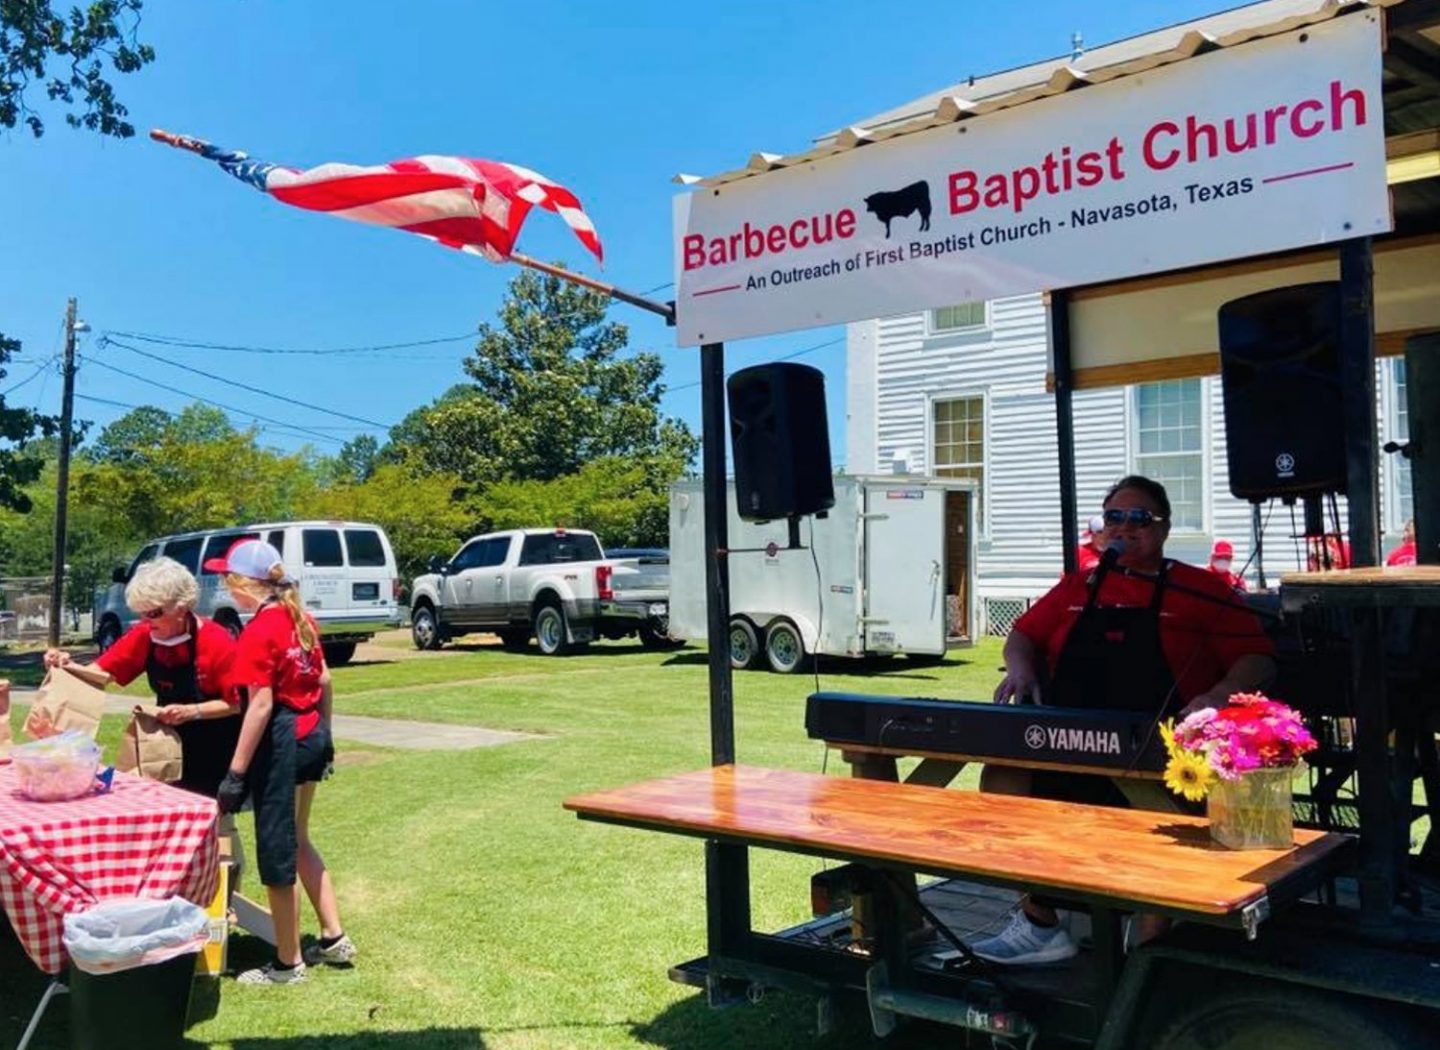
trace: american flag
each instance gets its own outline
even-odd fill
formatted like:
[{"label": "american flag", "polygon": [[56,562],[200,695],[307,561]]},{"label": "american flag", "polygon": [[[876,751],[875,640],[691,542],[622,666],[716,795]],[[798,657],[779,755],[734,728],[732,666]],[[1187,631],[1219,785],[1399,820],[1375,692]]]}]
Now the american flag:
[{"label": "american flag", "polygon": [[152,139],[191,151],[216,162],[228,173],[284,203],[357,221],[409,231],[455,249],[478,254],[498,263],[511,257],[518,234],[533,205],[557,213],[601,264],[604,252],[594,226],[574,193],[532,170],[504,162],[427,154],[372,167],[330,162],[304,171],[256,159],[243,151],[227,149],[201,140],[152,130]]}]

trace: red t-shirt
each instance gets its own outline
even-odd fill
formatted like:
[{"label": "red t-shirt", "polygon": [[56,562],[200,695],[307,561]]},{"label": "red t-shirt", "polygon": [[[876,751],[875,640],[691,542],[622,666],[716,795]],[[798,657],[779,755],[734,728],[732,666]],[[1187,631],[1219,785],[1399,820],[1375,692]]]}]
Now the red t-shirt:
[{"label": "red t-shirt", "polygon": [[1413,566],[1417,564],[1417,548],[1414,542],[1404,542],[1391,552],[1386,561],[1386,566]]},{"label": "red t-shirt", "polygon": [[1077,557],[1078,571],[1086,573],[1098,566],[1100,559],[1100,553],[1088,543],[1077,546]]},{"label": "red t-shirt", "polygon": [[1248,591],[1248,586],[1242,576],[1230,570],[1221,571],[1213,566],[1208,566],[1208,571],[1225,581],[1232,590],[1243,592]]},{"label": "red t-shirt", "polygon": [[[281,605],[271,604],[262,608],[244,629],[239,640],[232,676],[234,686],[247,688],[250,692],[266,687],[272,688],[274,702],[282,704],[296,711],[295,729],[297,739],[302,739],[318,724],[320,719],[321,681],[325,668],[323,653],[318,643],[307,652],[301,645],[289,611]],[[313,619],[307,616],[318,639],[319,633]]]},{"label": "red t-shirt", "polygon": [[109,674],[122,687],[145,673],[152,648],[157,665],[167,668],[184,667],[195,653],[197,687],[201,699],[224,698],[232,704],[238,704],[238,697],[230,687],[230,676],[236,652],[236,642],[227,630],[213,621],[195,617],[198,627],[189,641],[173,646],[153,645],[150,626],[143,620],[133,626],[109,649],[95,660],[95,664]]},{"label": "red t-shirt", "polygon": [[[1242,605],[1224,580],[1209,571],[1181,563],[1171,563],[1167,581],[1214,597],[1214,602],[1166,586],[1160,616],[1161,645],[1176,683],[1178,695],[1186,702],[1212,688],[1240,656],[1251,654],[1271,655],[1274,648],[1255,615]],[[1075,573],[1067,575],[1017,620],[1014,628],[1035,643],[1044,655],[1049,672],[1054,673],[1067,637],[1084,607],[1088,596],[1086,575]],[[1153,582],[1111,573],[1101,583],[1097,604],[1115,607],[1148,607],[1153,599]]]}]

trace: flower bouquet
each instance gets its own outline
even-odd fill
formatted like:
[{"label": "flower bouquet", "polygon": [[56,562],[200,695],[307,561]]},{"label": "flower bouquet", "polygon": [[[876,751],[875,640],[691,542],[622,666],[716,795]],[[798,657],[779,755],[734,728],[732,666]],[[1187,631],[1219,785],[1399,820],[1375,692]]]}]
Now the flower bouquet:
[{"label": "flower bouquet", "polygon": [[1316,743],[1296,711],[1259,693],[1236,693],[1221,709],[1204,708],[1175,725],[1169,722],[1160,728],[1169,758],[1165,772],[1166,787],[1192,801],[1206,800],[1212,838],[1229,848],[1287,848],[1293,845],[1293,819],[1291,809],[1291,781],[1302,756],[1316,748]]}]

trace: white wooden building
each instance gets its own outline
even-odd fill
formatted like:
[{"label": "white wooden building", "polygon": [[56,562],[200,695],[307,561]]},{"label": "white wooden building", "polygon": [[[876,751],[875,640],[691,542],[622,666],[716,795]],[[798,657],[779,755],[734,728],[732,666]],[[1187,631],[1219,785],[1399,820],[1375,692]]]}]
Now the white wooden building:
[{"label": "white wooden building", "polygon": [[[1027,295],[851,324],[847,330],[847,469],[860,474],[897,470],[972,477],[979,481],[977,586],[982,613],[991,632],[1002,633],[1027,600],[1045,592],[1062,569],[1062,550],[1054,400],[1047,388],[1047,315],[1040,295]],[[1175,512],[1168,554],[1202,565],[1215,538],[1234,542],[1237,566],[1251,557],[1252,507],[1229,493],[1221,381],[1215,376],[1075,392],[1074,401],[1078,493],[1082,520],[1097,510],[1108,486],[1127,473],[1142,473],[1165,483]],[[1384,456],[1381,473],[1385,550],[1394,546],[1410,513],[1408,467],[1400,456]],[[1266,576],[1297,567],[1293,533],[1304,529],[1299,505],[1293,531],[1290,509],[1277,501],[1260,511],[1269,518],[1263,541]],[[1386,358],[1377,364],[1382,442],[1405,437],[1403,358]]]}]

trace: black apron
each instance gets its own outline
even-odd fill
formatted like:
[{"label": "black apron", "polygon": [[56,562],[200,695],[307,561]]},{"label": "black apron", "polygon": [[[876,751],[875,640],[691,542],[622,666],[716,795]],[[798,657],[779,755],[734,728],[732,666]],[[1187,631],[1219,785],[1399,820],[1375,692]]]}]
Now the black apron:
[{"label": "black apron", "polygon": [[[183,777],[174,785],[213,798],[233,756],[239,736],[241,717],[231,717],[222,719],[202,719],[175,725],[182,742]],[[164,666],[156,658],[157,647],[152,640],[147,658],[146,670],[147,678],[160,706],[195,703],[214,698],[200,696],[196,667],[199,643],[199,623],[192,617],[188,662],[172,667]]]},{"label": "black apron", "polygon": [[1099,587],[1093,587],[1082,613],[1069,633],[1053,675],[1050,704],[1074,708],[1109,708],[1142,711],[1151,714],[1172,713],[1184,703],[1176,692],[1174,677],[1164,654],[1160,628],[1160,615],[1170,561],[1165,561],[1160,570],[1149,607],[1103,607],[1096,604]]}]

